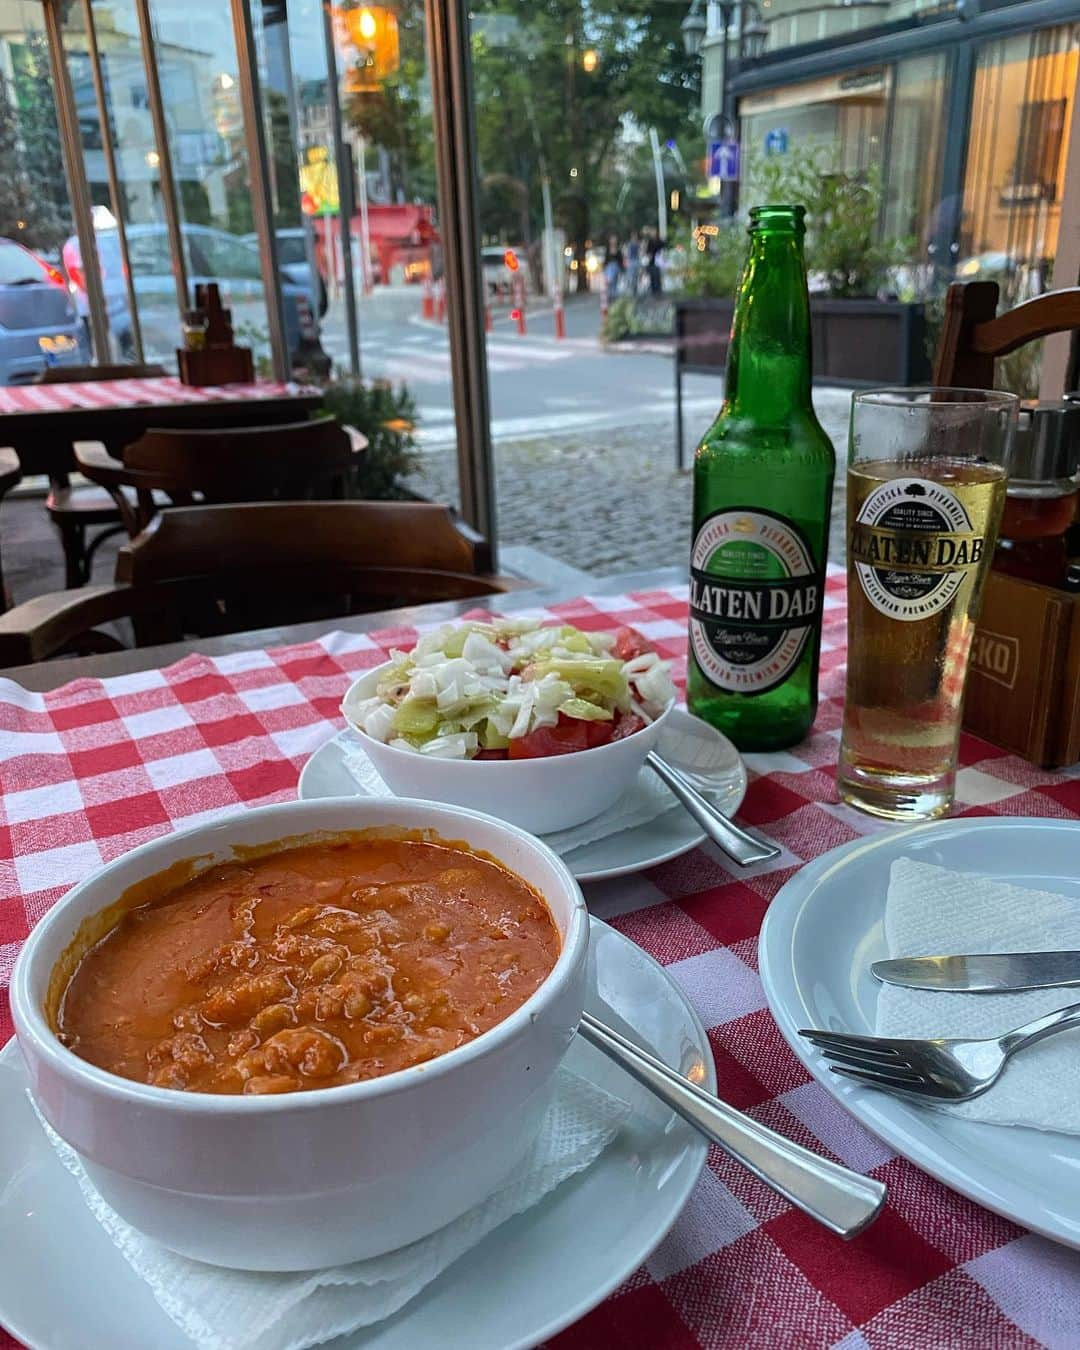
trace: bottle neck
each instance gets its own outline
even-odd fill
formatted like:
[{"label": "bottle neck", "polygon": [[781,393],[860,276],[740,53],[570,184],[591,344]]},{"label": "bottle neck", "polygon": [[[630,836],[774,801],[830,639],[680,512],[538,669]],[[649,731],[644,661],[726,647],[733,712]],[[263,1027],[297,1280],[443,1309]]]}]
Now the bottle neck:
[{"label": "bottle neck", "polygon": [[809,304],[801,234],[791,230],[753,230],[750,251],[739,288],[728,356],[725,406],[729,411],[765,424],[783,422],[792,412],[811,408],[811,345]]}]

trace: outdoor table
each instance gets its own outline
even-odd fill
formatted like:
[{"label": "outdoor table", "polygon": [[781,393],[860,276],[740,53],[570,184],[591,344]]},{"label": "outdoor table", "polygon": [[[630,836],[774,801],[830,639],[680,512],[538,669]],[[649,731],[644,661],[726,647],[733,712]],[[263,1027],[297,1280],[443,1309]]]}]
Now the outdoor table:
[{"label": "outdoor table", "polygon": [[[739,818],[781,847],[779,859],[743,870],[709,844],[644,873],[585,886],[591,909],[658,959],[692,1001],[709,1032],[722,1097],[761,1121],[889,1185],[889,1208],[850,1244],[830,1236],[714,1148],[685,1211],[643,1267],[590,1314],[549,1343],[561,1350],[687,1350],[691,1347],[1023,1347],[1080,1345],[1080,1255],[1035,1236],[945,1188],[865,1131],[805,1070],[786,1046],[768,1012],[757,973],[756,936],[769,901],[802,863],[880,826],[838,804],[835,782],[845,655],[844,575],[834,567],[827,582],[822,651],[822,699],[812,736],[791,751],[745,756],[750,784]],[[199,814],[291,799],[304,761],[343,725],[337,707],[352,676],[414,640],[416,628],[478,607],[472,602],[395,611],[324,623],[0,672],[0,771],[4,897],[0,902],[0,977],[6,975],[31,923],[89,870]],[[494,603],[499,612],[529,609],[594,630],[631,623],[651,638],[684,680],[687,592],[681,572],[670,570],[600,580],[584,595],[555,591],[509,593]],[[1080,816],[1080,777],[1048,773],[968,735],[962,737],[957,810],[964,815]],[[0,1042],[12,1032],[5,994],[0,1010]]]},{"label": "outdoor table", "polygon": [[[76,440],[101,440],[114,455],[151,427],[206,426],[210,407],[216,426],[246,425],[263,418],[268,421],[300,420],[323,404],[321,391],[305,385],[267,381],[216,386],[187,386],[175,377],[159,377],[0,387],[0,445],[13,447],[18,455],[24,476],[43,474],[61,481],[76,468],[71,447]],[[253,414],[251,403],[258,403],[258,414]]]}]

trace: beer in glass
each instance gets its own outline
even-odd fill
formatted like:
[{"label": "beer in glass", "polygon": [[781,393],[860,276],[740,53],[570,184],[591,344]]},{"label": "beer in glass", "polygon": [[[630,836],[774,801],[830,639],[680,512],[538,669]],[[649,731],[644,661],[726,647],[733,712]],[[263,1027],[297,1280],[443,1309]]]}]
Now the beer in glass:
[{"label": "beer in glass", "polygon": [[866,392],[853,397],[847,489],[848,559],[848,668],[838,783],[842,799],[864,811],[890,819],[926,819],[944,814],[951,807],[968,658],[985,578],[991,563],[1005,499],[1008,457],[1017,416],[1018,398],[1007,393],[946,389],[898,389]]}]

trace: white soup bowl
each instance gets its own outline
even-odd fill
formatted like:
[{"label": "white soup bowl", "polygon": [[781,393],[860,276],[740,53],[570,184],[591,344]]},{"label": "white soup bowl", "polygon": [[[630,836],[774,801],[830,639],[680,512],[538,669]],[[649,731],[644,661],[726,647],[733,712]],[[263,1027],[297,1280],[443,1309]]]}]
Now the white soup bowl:
[{"label": "white soup bowl", "polygon": [[[589,922],[580,888],[564,864],[548,848],[519,829],[479,814],[420,801],[347,799],[280,804],[248,810],[141,845],[76,885],[33,929],[14,968],[12,991],[14,1021],[36,1104],[49,1125],[78,1153],[92,1182],[109,1205],[140,1232],[171,1249],[211,1264],[261,1270],[311,1269],[375,1256],[421,1238],[464,1213],[506,1181],[529,1148],[552,1093],[555,1073],[575,1031],[583,1007]],[[561,954],[541,986],[519,1009],[476,1039],[431,1061],[368,1081],[270,1096],[215,1095],[148,1086],[114,1075],[78,1057],[58,1040],[46,1011],[50,978],[84,921],[101,913],[131,887],[183,860],[198,858],[200,868],[229,861],[235,852],[375,828],[430,831],[496,858],[544,896],[561,937]]]}]

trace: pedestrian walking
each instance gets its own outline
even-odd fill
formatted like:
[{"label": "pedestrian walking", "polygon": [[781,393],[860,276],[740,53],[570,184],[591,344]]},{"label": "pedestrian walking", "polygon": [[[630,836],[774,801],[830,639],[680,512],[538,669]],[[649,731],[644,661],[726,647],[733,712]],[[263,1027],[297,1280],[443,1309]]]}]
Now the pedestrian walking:
[{"label": "pedestrian walking", "polygon": [[627,244],[626,253],[627,270],[626,275],[626,287],[630,297],[636,297],[638,292],[641,269],[642,245],[637,231],[632,231]]},{"label": "pedestrian walking", "polygon": [[666,244],[655,231],[650,230],[646,248],[647,269],[649,281],[649,290],[652,295],[659,295],[663,291],[662,268],[664,251]]},{"label": "pedestrian walking", "polygon": [[608,237],[604,259],[603,272],[606,287],[607,299],[609,304],[617,295],[624,264],[621,247],[617,236],[613,234]]}]

